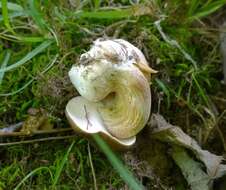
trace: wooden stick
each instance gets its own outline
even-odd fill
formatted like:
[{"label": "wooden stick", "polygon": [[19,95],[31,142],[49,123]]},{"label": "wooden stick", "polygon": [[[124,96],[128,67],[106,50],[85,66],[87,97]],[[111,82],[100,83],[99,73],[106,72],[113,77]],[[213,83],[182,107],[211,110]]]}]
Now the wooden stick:
[{"label": "wooden stick", "polygon": [[12,142],[4,143],[0,143],[0,147],[3,146],[9,146],[13,145],[26,144],[38,142],[40,142],[52,140],[59,140],[73,138],[78,136],[76,135],[70,135],[66,136],[52,137],[42,138],[29,140],[21,141]]},{"label": "wooden stick", "polygon": [[72,131],[72,129],[70,128],[64,128],[62,129],[43,130],[39,130],[29,133],[31,134],[24,132],[0,132],[0,137],[4,137],[17,136],[30,136],[44,134],[60,133],[63,132]]}]

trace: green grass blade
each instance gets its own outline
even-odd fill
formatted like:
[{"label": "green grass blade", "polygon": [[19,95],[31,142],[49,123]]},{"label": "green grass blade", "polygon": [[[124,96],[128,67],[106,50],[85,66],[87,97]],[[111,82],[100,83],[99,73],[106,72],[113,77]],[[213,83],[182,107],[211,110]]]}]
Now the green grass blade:
[{"label": "green grass blade", "polygon": [[113,10],[104,11],[92,12],[85,12],[87,11],[78,12],[74,14],[73,15],[80,18],[84,18],[99,19],[111,19],[111,20],[127,18],[130,16],[133,16],[133,12],[132,9],[128,8],[129,9]]},{"label": "green grass blade", "polygon": [[118,9],[104,10],[104,9],[96,11],[78,11],[74,13],[70,13],[68,14],[72,17],[82,18],[95,19],[108,19],[112,20],[123,19],[134,16],[135,17],[143,16],[144,15],[148,15],[153,14],[148,10],[150,9],[145,9],[145,6],[142,4],[137,4],[139,5],[135,5],[125,8]]},{"label": "green grass blade", "polygon": [[14,33],[14,32],[10,24],[9,17],[8,13],[7,0],[2,0],[2,14],[4,23],[6,27],[10,32]]},{"label": "green grass blade", "polygon": [[[11,54],[9,51],[7,51],[4,59],[2,64],[1,65],[0,69],[2,69],[6,68],[7,64],[8,64]],[[0,86],[1,84],[5,73],[4,72],[0,72]]]},{"label": "green grass blade", "polygon": [[[4,93],[0,94],[0,97],[7,96],[11,96],[21,92],[22,91],[26,88],[31,84],[32,84],[33,81],[37,79],[35,78],[33,78],[30,80],[23,86],[17,90],[9,93]],[[40,72],[40,74],[44,74],[45,73],[53,66],[57,59],[59,55],[57,54],[50,63],[46,66],[42,72]]]},{"label": "green grass blade", "polygon": [[189,8],[188,14],[189,16],[193,15],[197,8],[200,2],[199,0],[191,0],[191,2]]},{"label": "green grass blade", "polygon": [[45,40],[49,40],[53,39],[51,38],[52,37],[48,38],[37,36],[17,36],[6,34],[2,34],[4,35],[0,35],[1,38],[11,41],[17,42],[17,41],[25,43],[32,43],[43,42]]},{"label": "green grass blade", "polygon": [[[204,4],[203,2],[202,9],[208,7],[209,5],[210,7],[212,3],[224,2],[226,2],[225,0],[207,0]],[[213,2],[213,1],[214,1],[215,2]]]},{"label": "green grass blade", "polygon": [[71,151],[75,143],[75,141],[73,141],[67,151],[63,158],[63,159],[60,164],[58,168],[57,166],[57,169],[53,179],[53,188],[55,187],[63,170],[64,166],[66,163],[68,159],[69,154]]},{"label": "green grass blade", "polygon": [[197,88],[198,89],[201,96],[208,107],[210,107],[209,101],[207,96],[206,95],[206,94],[202,88],[201,87],[197,79],[196,78],[195,74],[193,72],[192,74],[192,78]]},{"label": "green grass blade", "polygon": [[94,0],[94,6],[95,10],[98,10],[100,7],[101,0]]},{"label": "green grass blade", "polygon": [[46,49],[49,46],[54,42],[52,40],[48,40],[44,42],[37,47],[33,50],[30,52],[24,57],[19,61],[15,63],[14,64],[7,67],[3,69],[0,69],[0,72],[4,72],[9,71],[18,67],[24,64],[28,61],[32,59],[35,56]]},{"label": "green grass blade", "polygon": [[[28,15],[24,12],[12,12],[14,13],[9,13],[8,16],[10,19],[22,16],[26,16]],[[0,21],[3,21],[3,16],[0,15]]]},{"label": "green grass blade", "polygon": [[27,37],[23,36],[19,36],[15,38],[22,42],[27,43],[33,43],[42,42],[47,39],[45,37],[33,36],[29,36]]},{"label": "green grass blade", "polygon": [[[8,10],[22,12],[24,11],[23,7],[18,4],[9,2],[7,2],[7,6]],[[2,8],[2,2],[0,2],[0,8]]]},{"label": "green grass blade", "polygon": [[123,164],[121,160],[119,160],[119,159],[107,144],[98,134],[94,134],[93,137],[96,142],[98,145],[102,150],[105,154],[108,159],[117,172],[119,173],[121,178],[128,184],[131,190],[141,190],[145,189],[143,187],[136,179],[132,174]]},{"label": "green grass blade", "polygon": [[46,171],[44,170],[48,171],[52,179],[53,179],[52,174],[49,168],[47,167],[38,167],[40,168],[36,168],[36,169],[32,171],[24,177],[21,181],[14,189],[15,190],[19,190],[19,189],[24,182],[32,176],[35,175],[35,174],[40,172],[41,171]]},{"label": "green grass blade", "polygon": [[33,0],[29,0],[29,7],[30,9],[29,13],[37,25],[39,27],[41,31],[45,31],[47,27],[47,25],[40,12],[38,11],[37,6],[37,2],[38,2],[40,1]]},{"label": "green grass blade", "polygon": [[226,4],[226,1],[225,0],[221,0],[219,1],[215,1],[217,2],[210,3],[207,5],[203,7],[194,15],[189,18],[189,20],[199,19],[203,17],[207,16],[216,11],[222,7]]},{"label": "green grass blade", "polygon": [[16,94],[22,91],[30,85],[35,79],[32,79],[30,80],[23,86],[17,90],[9,93],[6,93],[0,94],[0,97],[7,96],[15,95]]},{"label": "green grass blade", "polygon": [[195,70],[199,69],[198,68],[197,62],[193,59],[191,55],[185,51],[183,47],[178,43],[179,42],[175,40],[170,38],[163,30],[161,24],[161,22],[165,20],[165,17],[162,18],[154,22],[154,24],[161,35],[162,38],[170,45],[177,48],[183,55],[183,56],[193,64]]},{"label": "green grass blade", "polygon": [[156,78],[155,80],[160,89],[163,91],[167,98],[167,108],[171,107],[170,106],[170,92],[164,83],[160,80]]}]

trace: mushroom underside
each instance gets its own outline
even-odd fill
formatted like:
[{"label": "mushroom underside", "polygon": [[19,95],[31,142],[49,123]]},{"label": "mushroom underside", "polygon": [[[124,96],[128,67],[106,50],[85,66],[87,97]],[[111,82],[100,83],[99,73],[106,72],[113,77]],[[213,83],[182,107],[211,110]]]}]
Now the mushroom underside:
[{"label": "mushroom underside", "polygon": [[136,136],[131,137],[126,139],[123,139],[117,138],[113,136],[108,132],[94,103],[89,101],[86,99],[80,96],[73,98],[67,103],[66,110],[66,116],[74,130],[78,132],[86,135],[89,134],[99,134],[104,138],[108,140],[108,143],[118,147],[122,146],[123,147],[129,147],[135,144],[136,140]]}]

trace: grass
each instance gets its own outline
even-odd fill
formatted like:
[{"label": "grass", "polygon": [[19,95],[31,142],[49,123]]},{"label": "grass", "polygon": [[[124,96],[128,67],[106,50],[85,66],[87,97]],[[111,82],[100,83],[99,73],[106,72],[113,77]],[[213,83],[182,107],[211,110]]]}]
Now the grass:
[{"label": "grass", "polygon": [[[11,53],[8,51],[7,50],[5,57],[3,61],[0,69],[3,70],[5,69],[10,58]],[[4,77],[4,72],[5,71],[1,72],[0,77],[0,85],[1,85],[3,77]]]},{"label": "grass", "polygon": [[[212,136],[204,131],[214,131],[217,124],[221,132],[226,121],[224,116],[226,95],[221,81],[223,77],[220,51],[218,51],[220,30],[216,28],[218,16],[225,7],[225,1],[221,0],[211,1],[198,0],[185,1],[180,0],[164,1],[160,0],[150,1],[139,1],[119,0],[115,1],[101,0],[69,1],[51,1],[21,0],[11,1],[3,0],[0,5],[0,127],[26,120],[29,116],[29,108],[43,109],[48,115],[50,122],[57,128],[69,127],[64,114],[65,105],[76,93],[69,80],[67,74],[68,70],[76,61],[81,53],[88,49],[93,40],[103,36],[123,38],[138,46],[144,53],[152,67],[160,72],[152,79],[153,104],[153,112],[159,112],[173,123],[181,126],[205,146],[211,148],[211,139],[217,139],[218,135]],[[75,189],[91,189],[96,186],[100,189],[118,189],[125,186],[123,180],[139,189],[139,184],[135,181],[126,181],[133,178],[127,170],[120,170],[122,164],[114,161],[114,154],[108,157],[117,170],[113,170],[105,156],[91,145],[90,150],[92,161],[88,152],[88,142],[80,137],[77,137],[73,140],[66,140],[17,145],[1,148],[0,171],[0,188],[37,189]],[[10,142],[14,140],[24,140],[19,138],[2,138],[3,142]],[[218,153],[222,153],[221,149],[224,140],[219,140]],[[163,18],[157,27],[154,22]],[[94,184],[95,177],[97,185]],[[120,177],[118,173],[122,172]]]},{"label": "grass", "polygon": [[29,177],[30,177],[41,171],[48,171],[48,172],[50,176],[50,178],[52,182],[51,188],[56,188],[56,186],[59,180],[60,175],[62,172],[63,168],[67,161],[69,154],[70,153],[72,149],[74,144],[75,144],[75,141],[72,142],[72,143],[65,154],[62,160],[59,164],[56,165],[56,170],[54,176],[53,175],[51,171],[48,167],[42,167],[44,166],[34,169],[36,170],[33,170],[23,178],[19,184],[15,187],[15,190],[18,190],[27,179],[28,181]]}]

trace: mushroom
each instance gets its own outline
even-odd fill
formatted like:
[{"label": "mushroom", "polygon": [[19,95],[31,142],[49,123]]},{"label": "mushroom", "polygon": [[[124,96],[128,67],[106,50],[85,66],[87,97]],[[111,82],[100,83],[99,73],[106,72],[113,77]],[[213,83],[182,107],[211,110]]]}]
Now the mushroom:
[{"label": "mushroom", "polygon": [[151,73],[156,73],[156,71],[150,68],[142,52],[137,48],[128,42],[122,39],[107,40],[103,39],[97,39],[89,51],[81,55],[79,63],[73,66],[69,72],[69,76],[71,81],[81,96],[73,98],[69,101],[66,107],[66,115],[69,122],[73,129],[87,136],[91,134],[99,134],[111,145],[117,147],[129,147],[135,143],[136,139],[136,135],[146,124],[150,116],[151,104],[151,94],[149,81]]}]

